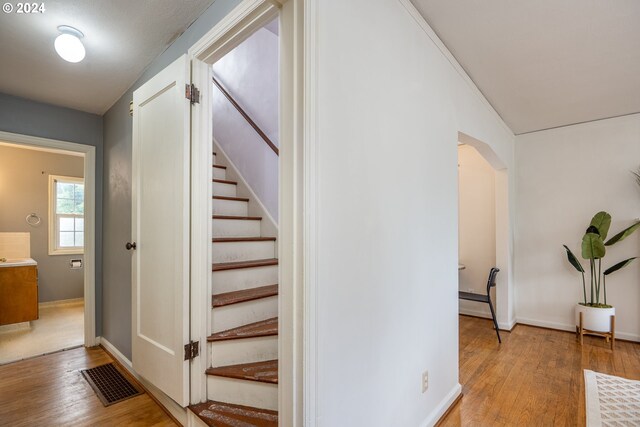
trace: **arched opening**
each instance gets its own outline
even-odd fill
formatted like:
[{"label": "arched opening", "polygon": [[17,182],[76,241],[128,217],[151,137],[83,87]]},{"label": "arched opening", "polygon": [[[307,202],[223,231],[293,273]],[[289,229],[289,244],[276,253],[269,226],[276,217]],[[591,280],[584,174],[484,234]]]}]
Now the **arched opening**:
[{"label": "arched opening", "polygon": [[[513,309],[512,272],[510,246],[509,184],[507,166],[488,144],[458,131],[459,225],[459,290],[467,292],[486,293],[486,282],[490,268],[496,266],[501,270],[496,279],[497,285],[492,291],[492,299],[495,303],[497,320],[500,329],[509,330],[513,327]],[[460,301],[460,314],[491,318],[488,305],[471,301]]]}]

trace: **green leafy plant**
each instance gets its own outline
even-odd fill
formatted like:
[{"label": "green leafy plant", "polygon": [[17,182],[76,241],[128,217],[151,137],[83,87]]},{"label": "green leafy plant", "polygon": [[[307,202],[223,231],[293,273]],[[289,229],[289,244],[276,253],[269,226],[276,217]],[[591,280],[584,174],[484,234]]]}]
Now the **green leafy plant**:
[{"label": "green leafy plant", "polygon": [[[640,221],[621,231],[605,242],[611,223],[611,217],[607,212],[601,211],[594,216],[582,239],[581,250],[582,258],[589,260],[590,276],[590,297],[587,301],[587,296],[585,274],[585,270],[579,260],[567,246],[563,245],[566,251],[569,262],[582,276],[584,303],[582,305],[597,307],[611,307],[607,304],[606,289],[606,278],[611,274],[629,265],[636,257],[632,257],[617,263],[602,272],[602,260],[606,254],[606,248],[623,240],[640,228]],[[603,296],[603,304],[600,303],[600,296]]]}]

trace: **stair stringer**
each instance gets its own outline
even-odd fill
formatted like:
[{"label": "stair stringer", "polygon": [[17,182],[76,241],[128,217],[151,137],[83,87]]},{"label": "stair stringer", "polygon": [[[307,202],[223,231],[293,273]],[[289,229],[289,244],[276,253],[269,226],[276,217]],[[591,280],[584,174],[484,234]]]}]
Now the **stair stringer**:
[{"label": "stair stringer", "polygon": [[[261,216],[263,219],[261,223],[261,236],[278,236],[278,227],[277,223],[262,203],[259,198],[251,188],[239,171],[235,164],[231,161],[218,142],[213,138],[214,151],[217,153],[216,160],[216,164],[226,166],[226,179],[238,182],[237,189],[237,196],[249,198],[249,216]],[[277,257],[277,246],[276,248],[276,259]]]}]

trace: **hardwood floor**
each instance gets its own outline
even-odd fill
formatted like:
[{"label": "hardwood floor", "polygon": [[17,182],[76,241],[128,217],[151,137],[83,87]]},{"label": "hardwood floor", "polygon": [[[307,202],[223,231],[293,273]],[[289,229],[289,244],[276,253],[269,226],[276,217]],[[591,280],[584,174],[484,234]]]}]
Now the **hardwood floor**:
[{"label": "hardwood floor", "polygon": [[441,421],[440,426],[585,426],[585,412],[583,368],[640,381],[640,344],[616,341],[615,351],[611,352],[603,338],[585,337],[584,347],[580,346],[573,333],[564,332],[519,325],[510,333],[502,332],[503,344],[498,343],[490,320],[460,316],[460,380],[464,396]]},{"label": "hardwood floor", "polygon": [[79,348],[0,366],[0,425],[16,427],[25,426],[176,426],[171,419],[146,393],[105,408],[89,385],[83,378],[79,370],[104,364],[112,361],[109,355],[99,347],[89,349]]}]

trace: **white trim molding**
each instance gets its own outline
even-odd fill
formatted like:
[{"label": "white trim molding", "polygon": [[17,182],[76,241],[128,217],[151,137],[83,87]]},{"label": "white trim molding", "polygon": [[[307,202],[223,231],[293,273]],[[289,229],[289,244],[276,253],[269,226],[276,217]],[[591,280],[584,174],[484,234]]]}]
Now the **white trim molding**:
[{"label": "white trim molding", "polygon": [[96,229],[95,195],[96,191],[96,147],[88,145],[59,140],[50,139],[0,131],[0,142],[19,145],[29,149],[67,153],[74,155],[84,155],[85,207],[84,276],[84,345],[88,347],[97,345],[96,334],[95,271],[96,259],[95,255]]},{"label": "white trim molding", "polygon": [[198,60],[211,65],[230,51],[262,26],[278,15],[279,9],[273,2],[266,0],[244,0],[188,50],[189,58]]},{"label": "white trim molding", "polygon": [[98,337],[97,342],[109,353],[138,381],[145,387],[147,391],[153,395],[171,415],[177,419],[183,426],[187,426],[187,410],[179,405],[159,389],[139,375],[135,372],[132,366],[132,362],[128,359],[112,344],[105,337]]},{"label": "white trim molding", "polygon": [[303,222],[303,254],[304,276],[303,280],[304,350],[303,382],[304,386],[304,426],[315,427],[321,410],[318,404],[318,333],[317,321],[318,317],[317,297],[318,293],[318,207],[319,182],[318,178],[319,162],[318,145],[320,141],[317,124],[318,120],[317,102],[318,86],[317,66],[318,62],[318,0],[305,0],[304,11],[304,66],[304,106],[302,149],[304,154],[303,198],[304,213]]},{"label": "white trim molding", "polygon": [[[576,325],[566,324],[558,322],[518,317],[515,325],[531,326],[576,333]],[[639,335],[616,330],[616,339],[626,340],[627,341],[640,342],[640,337]]]},{"label": "white trim molding", "polygon": [[[70,305],[76,305],[84,303],[84,298],[76,298],[72,299],[58,300],[55,301],[41,302],[38,304],[39,308],[54,307],[62,307]],[[98,344],[100,343],[95,343]]]},{"label": "white trim molding", "polygon": [[420,427],[430,427],[434,426],[456,401],[462,393],[462,387],[458,382],[454,387],[420,425]]},{"label": "white trim molding", "polygon": [[[48,178],[48,251],[49,255],[84,255],[84,246],[80,247],[64,248],[59,247],[59,232],[57,220],[59,215],[56,211],[58,195],[55,185],[59,180],[67,183],[80,184],[85,185],[84,177],[75,177],[55,175],[50,174]],[[69,215],[77,218],[80,215]],[[84,219],[84,213],[80,216]],[[74,230],[75,233],[75,225]]]}]

